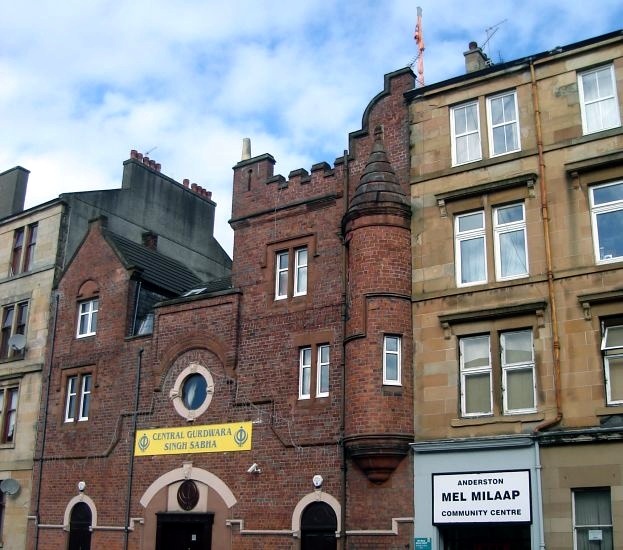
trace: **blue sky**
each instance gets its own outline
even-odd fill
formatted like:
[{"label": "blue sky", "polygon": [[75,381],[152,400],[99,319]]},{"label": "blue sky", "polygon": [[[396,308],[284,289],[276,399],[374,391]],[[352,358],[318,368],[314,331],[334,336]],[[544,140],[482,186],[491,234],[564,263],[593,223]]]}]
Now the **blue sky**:
[{"label": "blue sky", "polygon": [[134,148],[162,164],[162,171],[178,181],[187,178],[212,192],[217,205],[215,235],[231,255],[232,237],[227,221],[231,213],[232,166],[240,160],[243,137],[251,138],[253,156],[270,152],[277,161],[276,172],[287,176],[291,171],[342,156],[349,132],[359,129],[366,105],[383,87],[383,74],[408,66],[418,53],[413,38],[417,5],[423,9],[425,83],[429,84],[464,73],[463,53],[472,39],[480,43],[494,62],[511,60],[623,28],[623,3],[619,0],[599,0],[588,5],[584,0],[495,0],[357,0],[343,3],[336,0],[228,0],[180,0],[78,1],[25,0],[4,4],[0,21],[0,172],[19,164],[31,171],[26,207],[33,206],[66,192],[121,187],[122,164]]}]

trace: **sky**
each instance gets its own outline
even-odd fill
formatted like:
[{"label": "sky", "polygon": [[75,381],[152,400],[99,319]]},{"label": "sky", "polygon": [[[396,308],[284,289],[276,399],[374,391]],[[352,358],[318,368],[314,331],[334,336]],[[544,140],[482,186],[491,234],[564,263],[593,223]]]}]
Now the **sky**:
[{"label": "sky", "polygon": [[348,134],[361,128],[363,111],[374,96],[383,89],[384,74],[412,65],[418,53],[413,36],[418,6],[422,8],[425,85],[464,74],[464,53],[470,41],[476,41],[495,63],[510,61],[623,28],[623,2],[619,0],[401,0],[129,0],[121,2],[98,0],[23,0],[4,3],[0,15],[0,173],[18,165],[30,170],[26,209],[68,192],[121,187],[122,166],[133,148],[162,164],[162,172],[180,182],[186,178],[210,191],[217,205],[214,235],[231,256],[233,235],[228,223],[231,213],[232,167],[241,160],[243,138],[250,137],[253,156],[269,153],[276,159],[275,173],[287,176],[293,170],[325,161],[332,165],[348,146]]}]

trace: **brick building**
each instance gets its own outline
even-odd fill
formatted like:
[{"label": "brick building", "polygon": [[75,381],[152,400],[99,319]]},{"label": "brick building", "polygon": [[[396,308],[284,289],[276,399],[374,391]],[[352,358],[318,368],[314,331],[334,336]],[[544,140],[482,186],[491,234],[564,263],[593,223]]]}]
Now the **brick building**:
[{"label": "brick building", "polygon": [[[36,430],[41,398],[41,374],[49,354],[48,333],[52,308],[51,297],[59,276],[85,235],[89,218],[105,214],[115,232],[139,244],[145,237],[171,257],[181,259],[202,278],[228,274],[231,261],[212,234],[215,204],[207,191],[190,184],[180,184],[160,172],[160,165],[134,151],[124,164],[122,186],[118,189],[61,194],[58,198],[24,210],[29,171],[19,166],[0,174],[0,543],[5,548],[24,548],[31,495]],[[143,291],[141,314],[148,315],[149,303]],[[201,238],[192,230],[197,224],[203,228]],[[159,234],[157,240],[153,237],[156,229]],[[141,327],[137,317],[136,331]]]},{"label": "brick building", "polygon": [[623,544],[623,373],[621,365],[623,320],[623,132],[621,121],[623,90],[623,34],[616,32],[511,62],[493,66],[474,42],[465,54],[467,74],[408,92],[411,126],[411,196],[413,203],[413,302],[415,394],[415,537],[433,549],[476,548],[620,548]]},{"label": "brick building", "polygon": [[[169,287],[175,277],[151,283],[154,292],[175,291],[179,296],[156,305],[152,333],[130,331],[136,286],[146,281],[147,267],[136,248],[131,262],[113,232],[94,225],[60,280],[49,386],[45,387],[41,434],[42,472],[37,526],[30,531],[34,548],[214,548],[406,548],[413,536],[413,468],[408,446],[413,440],[413,406],[411,280],[408,120],[404,93],[414,87],[413,73],[407,68],[385,76],[385,89],[372,100],[364,113],[362,129],[350,135],[349,150],[330,167],[326,162],[291,172],[288,178],[274,174],[275,159],[269,153],[252,158],[249,151],[234,168],[232,215],[234,255],[231,279],[215,279],[184,292]],[[93,310],[87,304],[98,296],[97,327],[87,331]],[[148,264],[165,263],[164,256],[150,257]]]}]

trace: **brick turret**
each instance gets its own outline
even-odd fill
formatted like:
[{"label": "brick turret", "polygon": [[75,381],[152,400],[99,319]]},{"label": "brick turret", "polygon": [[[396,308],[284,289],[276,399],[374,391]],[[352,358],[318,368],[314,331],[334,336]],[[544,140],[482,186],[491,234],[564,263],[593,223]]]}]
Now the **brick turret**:
[{"label": "brick turret", "polygon": [[[348,250],[348,292],[349,314],[346,329],[346,398],[345,443],[348,454],[359,466],[371,481],[379,483],[385,481],[406,455],[413,437],[413,399],[411,359],[412,353],[411,280],[410,228],[411,210],[409,199],[403,191],[383,145],[381,128],[377,127],[371,153],[342,223]],[[384,344],[387,338],[399,345],[397,349],[400,363],[395,379],[388,380],[384,371]]]}]

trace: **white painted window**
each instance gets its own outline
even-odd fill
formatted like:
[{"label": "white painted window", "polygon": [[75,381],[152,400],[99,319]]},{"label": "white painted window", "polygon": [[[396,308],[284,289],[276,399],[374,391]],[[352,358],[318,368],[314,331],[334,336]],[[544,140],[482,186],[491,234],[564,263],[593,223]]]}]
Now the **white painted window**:
[{"label": "white painted window", "polygon": [[317,376],[316,397],[325,397],[329,396],[329,373],[330,369],[329,352],[329,345],[322,345],[318,347],[317,362],[316,368],[317,370]]},{"label": "white painted window", "polygon": [[492,369],[488,334],[479,336],[460,338],[460,365],[461,387],[461,407],[462,415],[466,417],[489,415],[493,413],[492,392]]},{"label": "white painted window", "polygon": [[458,286],[468,286],[487,282],[486,247],[484,210],[455,216],[455,256],[457,283]]},{"label": "white painted window", "polygon": [[275,290],[275,299],[278,300],[287,298],[288,288],[288,251],[276,253],[276,267]]},{"label": "white painted window", "polygon": [[536,411],[536,379],[532,329],[502,332],[492,340],[489,334],[465,337],[460,338],[461,414],[465,417],[489,415],[499,412],[505,415],[532,413]]},{"label": "white painted window", "polygon": [[91,400],[92,374],[84,374],[71,376],[67,378],[64,422],[84,421],[88,420],[89,416]]},{"label": "white painted window", "polygon": [[590,199],[593,239],[596,262],[601,263],[609,263],[623,260],[623,182],[619,181],[602,185],[590,187]]},{"label": "white painted window", "polygon": [[[292,296],[302,296],[307,294],[308,278],[308,252],[307,247],[301,247],[299,248],[281,251],[276,254],[275,280],[275,300],[282,300]],[[291,256],[294,261],[290,261]]]},{"label": "white painted window", "polygon": [[475,101],[451,108],[452,159],[452,164],[457,165],[464,164],[482,159],[479,115],[478,103]]},{"label": "white painted window", "polygon": [[401,338],[398,336],[384,336],[383,353],[383,384],[388,385],[401,385]]},{"label": "white painted window", "polygon": [[516,93],[513,91],[497,95],[487,98],[487,110],[490,156],[492,157],[501,155],[520,150],[520,136]]},{"label": "white painted window", "polygon": [[588,134],[621,126],[614,70],[612,64],[583,72],[578,75],[579,93],[580,99],[583,133]]},{"label": "white painted window", "polygon": [[495,208],[493,212],[494,240],[496,275],[496,280],[505,280],[528,276],[528,260],[526,242],[526,228],[524,207],[523,203],[519,203]]},{"label": "white painted window", "polygon": [[312,360],[312,351],[311,347],[300,348],[299,367],[299,399],[311,399],[311,382]]},{"label": "white painted window", "polygon": [[609,325],[602,324],[602,335],[601,349],[603,354],[604,368],[604,372],[606,387],[606,396],[607,404],[612,405],[623,405],[623,324],[613,325]]},{"label": "white painted window", "polygon": [[294,284],[294,296],[306,295],[307,291],[307,248],[300,248],[295,251],[295,264],[294,269],[295,273]]},{"label": "white painted window", "polygon": [[98,304],[98,298],[94,299],[88,300],[79,303],[77,337],[83,337],[93,335],[96,333],[97,326]]},{"label": "white painted window", "polygon": [[0,444],[10,444],[14,442],[17,419],[18,393],[18,386],[0,388]]},{"label": "white painted window", "polygon": [[531,329],[501,333],[500,338],[502,377],[503,414],[514,414],[531,413],[536,411],[536,388],[534,355],[532,333]]},{"label": "white painted window", "polygon": [[[313,395],[317,398],[323,398],[329,396],[330,359],[329,354],[330,348],[328,344],[317,345],[304,347],[299,350],[299,399],[304,400],[311,399]],[[315,383],[315,388],[311,385]]]}]

